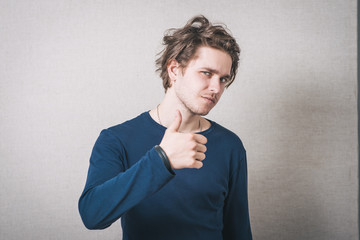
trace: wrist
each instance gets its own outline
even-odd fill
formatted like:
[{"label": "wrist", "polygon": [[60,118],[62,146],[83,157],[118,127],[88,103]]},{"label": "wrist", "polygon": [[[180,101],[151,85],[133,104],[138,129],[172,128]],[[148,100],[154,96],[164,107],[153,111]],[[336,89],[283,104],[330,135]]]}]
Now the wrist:
[{"label": "wrist", "polygon": [[172,168],[169,160],[165,152],[162,148],[162,147],[158,145],[157,144],[154,148],[159,155],[165,166],[171,174],[175,175],[175,173]]}]

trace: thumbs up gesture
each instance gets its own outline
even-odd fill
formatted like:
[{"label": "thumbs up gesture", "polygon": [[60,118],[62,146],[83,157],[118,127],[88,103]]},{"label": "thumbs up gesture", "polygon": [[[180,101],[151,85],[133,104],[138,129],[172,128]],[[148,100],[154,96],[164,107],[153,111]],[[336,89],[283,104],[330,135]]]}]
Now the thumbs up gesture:
[{"label": "thumbs up gesture", "polygon": [[207,138],[202,135],[198,134],[186,133],[181,133],[178,131],[180,127],[182,120],[181,111],[177,110],[175,119],[165,132],[162,140],[160,146],[165,152],[170,162],[172,169],[193,168],[200,169],[203,165],[202,160],[206,159],[205,158],[206,146]]}]

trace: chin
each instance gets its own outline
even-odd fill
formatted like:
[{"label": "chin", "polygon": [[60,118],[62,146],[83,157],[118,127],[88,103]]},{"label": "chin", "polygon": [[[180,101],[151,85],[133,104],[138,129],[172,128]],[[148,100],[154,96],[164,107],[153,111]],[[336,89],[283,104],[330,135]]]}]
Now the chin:
[{"label": "chin", "polygon": [[214,103],[209,103],[199,102],[196,104],[184,104],[187,108],[188,109],[189,109],[192,114],[203,116],[207,115],[213,108],[216,104]]},{"label": "chin", "polygon": [[210,112],[212,108],[206,108],[200,109],[200,108],[195,111],[192,112],[194,113],[201,116],[205,116]]}]

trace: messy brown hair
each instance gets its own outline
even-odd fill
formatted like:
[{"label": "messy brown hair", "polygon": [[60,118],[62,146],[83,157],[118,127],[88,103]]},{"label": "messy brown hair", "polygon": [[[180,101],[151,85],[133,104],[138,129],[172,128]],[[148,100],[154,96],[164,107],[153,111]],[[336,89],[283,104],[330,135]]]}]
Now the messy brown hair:
[{"label": "messy brown hair", "polygon": [[212,25],[207,18],[202,15],[193,17],[183,28],[176,29],[174,28],[168,30],[163,38],[164,49],[159,53],[159,57],[156,61],[157,70],[156,71],[160,73],[160,77],[162,78],[165,91],[172,85],[167,70],[168,64],[174,59],[179,63],[183,70],[186,68],[190,60],[192,60],[198,48],[202,46],[206,46],[221,50],[229,54],[232,60],[232,63],[229,82],[228,80],[226,87],[229,87],[234,80],[237,72],[240,52],[240,49],[236,41],[226,29],[226,27],[221,25]]}]

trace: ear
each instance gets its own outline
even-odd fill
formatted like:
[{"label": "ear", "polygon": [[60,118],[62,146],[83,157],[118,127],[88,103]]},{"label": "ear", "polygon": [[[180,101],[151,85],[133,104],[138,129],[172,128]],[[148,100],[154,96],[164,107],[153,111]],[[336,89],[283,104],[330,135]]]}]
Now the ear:
[{"label": "ear", "polygon": [[181,72],[181,69],[180,65],[177,60],[173,59],[169,62],[169,63],[167,67],[168,75],[171,81],[171,84],[176,81],[176,80]]}]

